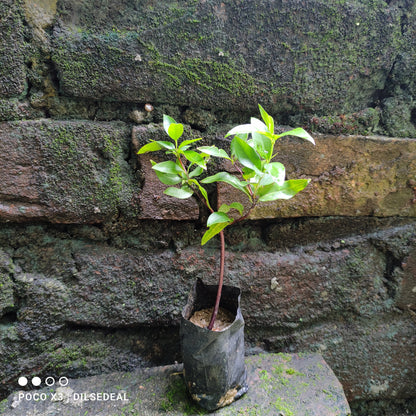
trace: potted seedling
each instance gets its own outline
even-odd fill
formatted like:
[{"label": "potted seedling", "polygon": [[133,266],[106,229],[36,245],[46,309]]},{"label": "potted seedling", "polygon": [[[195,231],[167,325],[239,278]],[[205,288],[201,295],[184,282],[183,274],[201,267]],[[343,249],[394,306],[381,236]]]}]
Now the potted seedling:
[{"label": "potted seedling", "polygon": [[[181,329],[181,339],[185,381],[191,395],[202,407],[211,410],[227,405],[243,395],[247,391],[246,374],[244,362],[244,322],[240,309],[240,289],[224,285],[225,244],[224,229],[247,218],[252,210],[261,202],[282,199],[290,199],[307,186],[310,179],[287,179],[284,165],[276,160],[276,144],[282,136],[297,136],[314,144],[313,138],[301,127],[276,135],[273,118],[259,105],[262,120],[252,117],[250,123],[237,126],[230,130],[224,137],[232,136],[229,152],[215,146],[198,146],[201,138],[180,140],[184,132],[184,126],[165,114],[163,118],[163,127],[170,140],[152,140],[139,149],[138,154],[163,150],[171,159],[158,163],[151,161],[152,167],[160,181],[168,186],[163,193],[176,198],[185,199],[196,195],[210,212],[207,221],[207,229],[201,240],[202,246],[218,234],[220,239],[219,264],[218,285],[205,285],[201,280],[197,281],[191,290],[187,304],[182,312]],[[205,184],[224,182],[240,191],[242,199],[214,208],[211,204]],[[224,171],[206,177],[207,165],[213,158],[221,158],[231,163],[238,175]],[[219,314],[232,315],[228,327],[215,327]],[[210,316],[205,325],[201,325],[196,317],[200,313],[206,314],[208,309]],[[246,200],[245,206],[240,202]]]}]

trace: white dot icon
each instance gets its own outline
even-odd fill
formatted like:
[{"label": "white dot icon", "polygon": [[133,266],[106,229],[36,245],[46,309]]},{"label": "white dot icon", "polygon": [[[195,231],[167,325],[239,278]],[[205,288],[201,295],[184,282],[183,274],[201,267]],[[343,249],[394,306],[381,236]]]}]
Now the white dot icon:
[{"label": "white dot icon", "polygon": [[23,387],[24,386],[26,386],[28,382],[28,379],[25,377],[20,377],[18,380],[18,384]]},{"label": "white dot icon", "polygon": [[32,385],[35,386],[40,386],[41,384],[41,379],[38,377],[33,377],[32,380]]}]

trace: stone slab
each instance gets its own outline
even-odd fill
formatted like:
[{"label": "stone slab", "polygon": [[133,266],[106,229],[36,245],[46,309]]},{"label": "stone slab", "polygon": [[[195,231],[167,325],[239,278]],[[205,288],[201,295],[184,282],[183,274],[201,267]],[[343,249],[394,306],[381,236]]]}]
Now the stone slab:
[{"label": "stone slab", "polygon": [[0,129],[0,220],[21,222],[35,220],[59,223],[98,223],[116,218],[124,208],[126,215],[134,215],[138,209],[135,200],[138,190],[138,181],[132,177],[132,173],[126,161],[128,155],[130,142],[130,130],[122,123],[98,123],[82,121],[61,121],[41,119],[40,120],[2,123]]},{"label": "stone slab", "polygon": [[[160,161],[164,160],[162,152],[148,154],[138,155],[137,158],[142,174],[143,180],[143,185],[139,197],[140,212],[138,216],[139,219],[168,220],[197,220],[199,217],[199,209],[198,204],[194,198],[179,199],[162,194],[168,186],[161,183],[151,165],[151,160]],[[135,126],[132,132],[132,145],[135,155],[140,147],[151,139],[157,140],[160,135],[165,134],[160,127],[152,126],[148,127],[144,126]]]},{"label": "stone slab", "polygon": [[373,103],[375,94],[384,88],[385,82],[396,58],[398,45],[402,37],[401,29],[400,8],[379,1],[369,4],[356,0],[347,2],[314,0],[290,1],[251,0],[242,2],[193,1],[167,2],[167,7],[156,7],[152,4],[109,1],[104,5],[98,0],[87,2],[67,0],[59,2],[57,10],[58,24],[54,27],[52,59],[58,71],[61,92],[67,96],[137,102],[165,103],[214,109],[255,109],[259,101],[272,112],[296,114],[300,112],[337,113],[357,111]]},{"label": "stone slab", "polygon": [[[290,200],[281,200],[260,203],[250,214],[251,219],[286,217],[321,216],[365,216],[388,217],[393,216],[416,217],[416,139],[403,139],[380,137],[348,136],[333,136],[315,135],[316,146],[302,143],[296,139],[283,140],[278,149],[280,153],[275,160],[283,163],[287,170],[287,179],[310,178],[311,181],[307,188]],[[239,192],[227,184],[222,183],[218,184],[218,197],[219,205],[241,199]]]},{"label": "stone slab", "polygon": [[[23,370],[29,374],[36,370],[42,378],[57,368],[71,377],[118,370],[129,371],[139,365],[180,361],[177,324],[190,287],[196,277],[214,285],[218,272],[217,247],[215,243],[200,247],[193,222],[143,221],[137,228],[113,233],[111,239],[102,226],[71,225],[63,227],[49,224],[3,224],[0,228],[0,274],[5,275],[5,297],[0,300],[0,346],[0,395]],[[270,229],[250,224],[232,229],[226,255],[226,282],[242,288],[242,307],[247,329],[246,338],[249,346],[258,345],[272,351],[294,351],[319,350],[345,385],[346,393],[354,400],[407,398],[414,394],[415,324],[412,319],[413,310],[396,303],[398,294],[410,286],[401,286],[400,266],[411,274],[410,258],[415,242],[415,221],[392,228],[390,219],[373,224],[373,234],[359,224],[354,232],[342,228],[349,226],[349,218],[333,222],[329,219],[318,227],[335,228],[331,236],[318,234],[313,244],[314,227],[310,230],[311,240],[291,241],[294,246],[279,248],[262,246],[260,235],[273,234],[273,239],[290,239],[290,235],[279,232],[276,220]],[[315,220],[283,222],[283,227],[299,227]],[[367,396],[370,386],[384,385],[389,382],[387,390],[372,389],[374,394]]]},{"label": "stone slab", "polygon": [[26,88],[25,46],[24,37],[24,27],[22,17],[21,3],[13,0],[2,0],[0,4],[0,98],[20,96],[25,92]]},{"label": "stone slab", "polygon": [[350,317],[344,320],[327,324],[317,324],[296,333],[269,336],[265,333],[262,338],[271,350],[311,350],[323,355],[342,383],[348,401],[412,400],[416,394],[416,348],[415,343],[416,325],[414,311],[413,314],[401,314],[399,318],[393,315],[378,315],[366,320],[359,317]]},{"label": "stone slab", "polygon": [[[202,248],[198,246],[183,247],[177,253],[168,248],[155,247],[144,253],[140,249],[141,230],[129,233],[130,241],[137,246],[118,248],[105,245],[56,237],[48,238],[39,233],[43,238],[14,250],[14,259],[0,250],[5,262],[16,268],[13,273],[17,296],[26,299],[19,309],[19,330],[33,340],[52,334],[66,325],[81,327],[121,328],[148,325],[169,325],[177,320],[194,279],[199,278],[210,284],[216,284],[219,267],[217,249],[213,247]],[[346,238],[342,242],[335,240],[330,250],[312,244],[306,252],[294,250],[288,252],[284,250],[244,252],[226,251],[226,282],[242,289],[242,310],[247,326],[262,327],[267,321],[270,328],[296,328],[302,325],[309,325],[337,314],[349,314],[370,317],[391,307],[391,291],[397,283],[387,284],[385,280],[388,260],[383,252],[375,247],[375,241],[389,238],[386,232],[370,234],[364,242],[361,238]],[[414,225],[396,228],[394,235],[410,246]],[[164,233],[163,227],[152,227],[160,241],[167,246],[172,243],[171,237]]]},{"label": "stone slab", "polygon": [[[136,414],[141,416],[164,415],[198,415],[207,413],[188,399],[182,375],[182,365],[169,365],[171,366],[142,369],[135,372],[106,374],[80,379],[69,379],[67,385],[59,386],[58,379],[55,386],[38,390],[19,391],[9,396],[8,400],[0,403],[0,410],[3,416],[26,416],[30,415],[45,416],[57,415],[74,416],[84,415],[105,416],[115,416]],[[248,374],[249,392],[239,400],[229,406],[209,414],[220,416],[227,416],[247,414],[251,415],[320,416],[350,416],[350,410],[341,385],[330,368],[319,354],[261,354],[247,357],[246,362]],[[34,393],[41,395],[45,400],[33,401]]]},{"label": "stone slab", "polygon": [[395,271],[398,278],[400,282],[400,288],[398,294],[397,304],[401,309],[414,311],[412,312],[416,318],[416,248],[415,248],[402,264],[402,268],[396,267]]}]

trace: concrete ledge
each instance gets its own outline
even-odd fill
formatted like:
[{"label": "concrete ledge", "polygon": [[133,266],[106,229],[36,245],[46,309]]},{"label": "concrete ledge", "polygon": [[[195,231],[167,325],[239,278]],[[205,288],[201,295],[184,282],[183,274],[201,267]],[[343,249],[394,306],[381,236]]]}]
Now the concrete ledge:
[{"label": "concrete ledge", "polygon": [[[22,415],[35,415],[42,416],[58,414],[68,416],[82,415],[107,416],[136,415],[144,416],[157,415],[197,415],[206,413],[188,399],[183,381],[181,364],[143,369],[130,373],[116,373],[78,379],[70,379],[65,387],[54,386],[37,390],[16,392],[0,404],[0,412],[5,416]],[[332,371],[319,354],[260,354],[246,358],[250,390],[243,398],[229,406],[210,414],[225,416],[239,415],[332,416],[350,416],[350,410],[341,385]],[[43,398],[38,401],[32,400],[35,393]]]}]

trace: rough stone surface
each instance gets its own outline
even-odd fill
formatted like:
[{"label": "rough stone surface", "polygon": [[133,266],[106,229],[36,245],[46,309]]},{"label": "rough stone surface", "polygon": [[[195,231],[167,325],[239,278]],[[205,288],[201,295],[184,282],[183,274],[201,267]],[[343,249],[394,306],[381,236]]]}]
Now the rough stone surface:
[{"label": "rough stone surface", "polygon": [[[170,197],[162,193],[168,186],[161,183],[157,177],[156,173],[152,170],[152,166],[150,160],[162,161],[160,153],[158,154],[146,154],[138,156],[138,160],[144,182],[139,197],[140,213],[138,218],[143,219],[186,220],[197,220],[199,217],[199,209],[196,200],[193,198],[183,200]],[[132,136],[133,150],[136,154],[141,146],[151,140],[157,140],[162,133],[160,128],[139,126],[133,128]]]},{"label": "rough stone surface", "polygon": [[[0,393],[4,398],[15,386],[19,374],[80,377],[180,361],[177,323],[190,285],[197,276],[214,283],[217,276],[217,246],[214,240],[202,249],[199,245],[207,212],[191,200],[173,207],[171,199],[158,198],[159,186],[149,175],[150,165],[133,154],[149,138],[160,138],[163,113],[187,124],[186,135],[207,138],[207,144],[228,145],[223,132],[258,115],[257,101],[280,123],[334,135],[318,136],[316,148],[289,140],[280,151],[290,175],[311,177],[311,185],[288,204],[265,205],[255,212],[257,220],[247,221],[227,230],[227,280],[242,286],[248,350],[295,351],[310,349],[322,353],[344,385],[357,416],[402,415],[415,414],[415,230],[416,44],[416,2],[405,0],[344,1],[332,0],[167,1],[1,0],[0,9]],[[339,136],[344,134],[387,135],[408,140]],[[214,186],[208,190],[215,200]]]},{"label": "rough stone surface", "polygon": [[[356,1],[346,3],[310,0],[289,2],[262,1],[226,2],[219,4],[215,1],[170,3],[163,8],[110,1],[103,8],[101,2],[66,1],[60,2],[57,13],[62,24],[55,26],[53,59],[58,69],[61,91],[66,95],[94,98],[115,98],[121,101],[166,102],[173,104],[225,109],[236,105],[241,109],[254,109],[259,101],[277,112],[291,112],[302,111],[326,113],[342,112],[363,109],[373,102],[375,93],[383,88],[397,53],[398,42],[401,38],[400,9],[379,1],[369,4]],[[365,39],[366,48],[362,47],[360,39]]]},{"label": "rough stone surface", "polygon": [[[348,400],[352,402],[356,400],[381,400],[394,397],[398,400],[413,397],[416,389],[414,381],[416,377],[416,349],[414,345],[416,325],[415,321],[410,316],[405,317],[392,315],[381,317],[368,322],[359,317],[354,317],[328,325],[318,325],[301,330],[296,334],[292,334],[272,336],[264,334],[264,341],[272,351],[297,351],[303,348],[321,353],[342,382]],[[394,371],[388,370],[394,367]]]},{"label": "rough stone surface", "polygon": [[24,57],[25,53],[24,32],[23,23],[20,6],[22,1],[6,0],[2,0],[0,7],[0,33],[2,34],[0,40],[0,98],[19,96],[23,94],[26,88],[26,78],[25,61]]},{"label": "rough stone surface", "polygon": [[403,263],[402,269],[393,265],[394,271],[398,275],[398,279],[400,282],[400,287],[398,293],[397,305],[402,309],[407,310],[416,310],[416,253],[414,250]]},{"label": "rough stone surface", "polygon": [[[286,166],[288,178],[310,178],[311,182],[306,189],[290,200],[260,203],[250,214],[251,219],[262,218],[341,215],[350,216],[375,216],[379,217],[394,216],[416,216],[416,140],[394,139],[380,137],[340,136],[324,136],[316,135],[316,146],[301,143],[297,140],[284,141],[279,147],[280,154],[275,158]],[[237,190],[226,184],[220,183],[218,200],[220,204],[242,199]]]},{"label": "rough stone surface", "polygon": [[[44,388],[40,390],[20,391],[10,396],[8,400],[0,403],[0,410],[4,416],[35,414],[41,416],[57,413],[69,416],[83,414],[118,416],[126,414],[140,414],[140,416],[163,415],[198,415],[207,413],[189,400],[183,379],[181,364],[163,367],[151,368],[129,373],[116,373],[81,379],[70,379],[65,387]],[[318,354],[260,354],[246,358],[249,392],[239,400],[228,406],[208,414],[222,416],[228,416],[244,414],[257,415],[275,415],[280,414],[298,416],[350,416],[350,409],[343,393],[342,387],[332,371]],[[46,395],[46,400],[36,402],[28,398],[35,393]],[[24,395],[19,400],[19,393]]]},{"label": "rough stone surface", "polygon": [[408,8],[402,17],[403,49],[401,53],[397,56],[396,61],[388,78],[386,86],[385,97],[381,104],[382,112],[382,122],[385,127],[386,134],[404,137],[416,137],[416,132],[415,128],[416,120],[416,110],[414,98],[416,91],[416,85],[413,73],[413,69],[416,63],[416,25],[414,17],[416,10],[416,5],[412,2],[406,2]]},{"label": "rough stone surface", "polygon": [[[168,363],[178,359],[177,324],[190,287],[197,276],[213,284],[218,276],[216,242],[201,248],[198,240],[204,230],[196,230],[192,223],[138,222],[138,228],[125,231],[92,226],[73,226],[67,227],[3,225],[0,235],[2,276],[9,286],[0,321],[1,375],[2,390],[6,391],[21,372],[45,374],[58,368],[73,377],[120,369],[129,370],[134,366],[151,362]],[[411,220],[378,220],[370,224],[357,223],[355,235],[348,232],[350,219],[330,219],[303,221],[298,234],[293,233],[292,248],[277,249],[288,225],[272,223],[235,228],[228,236],[226,275],[227,283],[239,285],[243,291],[242,308],[246,323],[248,350],[260,345],[265,349],[297,351],[310,349],[322,352],[346,387],[349,399],[399,398],[406,399],[413,396],[412,367],[414,352],[414,307],[403,306],[403,276],[411,270],[411,254],[415,244],[415,223]],[[370,392],[369,381],[372,376],[376,386],[389,380],[389,389]],[[380,371],[371,354],[391,357]],[[308,234],[321,241],[306,245],[302,237]],[[321,226],[334,230],[330,238],[319,232]],[[366,368],[366,378],[362,377],[362,368]]]},{"label": "rough stone surface", "polygon": [[114,220],[123,209],[130,215],[137,211],[135,196],[138,190],[132,177],[132,172],[125,160],[129,151],[129,131],[123,123],[99,124],[80,122],[52,122],[48,120],[31,121],[1,124],[0,139],[0,175],[2,179],[0,186],[0,219],[8,221],[48,220],[52,222],[75,223],[91,223]]}]

